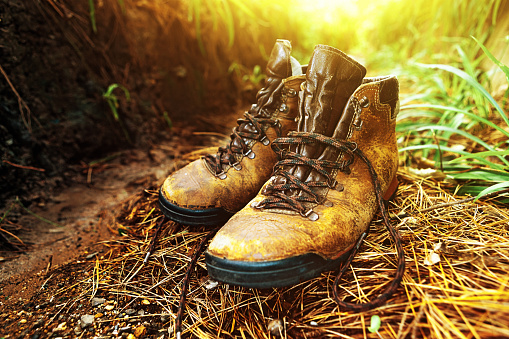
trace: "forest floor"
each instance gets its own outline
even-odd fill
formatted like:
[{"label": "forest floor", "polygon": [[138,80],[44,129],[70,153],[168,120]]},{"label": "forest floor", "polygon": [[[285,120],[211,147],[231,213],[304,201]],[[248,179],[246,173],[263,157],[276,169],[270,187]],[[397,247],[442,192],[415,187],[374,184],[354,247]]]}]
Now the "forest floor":
[{"label": "forest floor", "polygon": [[[56,188],[51,192],[43,192],[50,198],[28,210],[21,206],[19,200],[11,199],[9,213],[5,219],[11,227],[19,226],[16,236],[21,242],[18,249],[3,251],[0,263],[0,321],[3,325],[0,331],[0,338],[32,338],[64,335],[73,336],[78,335],[87,337],[86,333],[82,333],[80,326],[73,332],[81,315],[73,314],[63,320],[59,315],[63,300],[75,300],[80,293],[73,285],[89,276],[89,271],[82,269],[109,250],[103,243],[120,238],[119,231],[112,227],[123,204],[133,196],[150,187],[158,187],[170,172],[182,165],[181,156],[197,149],[196,141],[192,146],[185,132],[182,137],[174,136],[172,140],[145,151],[139,150],[129,150],[118,152],[95,166],[81,166],[75,170],[76,176],[69,186]],[[66,290],[57,298],[48,297],[49,286]],[[66,323],[66,328],[74,324],[73,328],[55,330],[55,323]],[[8,222],[9,216],[16,216],[15,222]]]},{"label": "forest floor", "polygon": [[[167,175],[205,152],[204,147],[222,145],[240,112],[233,112],[232,104],[217,99],[196,116],[171,114],[173,128],[160,117],[167,106],[177,110],[179,105],[156,105],[167,93],[154,91],[164,80],[150,74],[135,74],[133,69],[125,68],[132,96],[130,102],[121,101],[122,119],[135,144],[129,146],[101,94],[111,82],[92,77],[82,62],[89,57],[76,54],[63,31],[52,26],[50,11],[40,10],[41,1],[0,0],[0,65],[3,71],[0,81],[0,236],[0,338],[166,338],[175,336],[175,325],[185,273],[196,246],[208,231],[168,222],[161,231],[157,245],[148,262],[143,262],[160,214],[157,204],[157,190]],[[454,186],[438,180],[413,176],[402,167],[398,173],[401,184],[396,198],[389,211],[401,234],[406,253],[407,270],[400,289],[386,305],[362,314],[340,312],[330,290],[335,277],[331,272],[289,288],[265,290],[246,289],[208,280],[205,265],[201,257],[191,278],[183,325],[184,335],[198,337],[273,338],[353,337],[360,338],[399,337],[509,337],[509,241],[509,208],[492,199],[482,199],[476,202],[454,194]],[[359,299],[370,298],[393,278],[394,269],[392,244],[380,220],[374,220],[370,234],[341,285],[343,296],[349,295]],[[367,333],[369,316],[381,316],[383,323],[378,333]],[[88,18],[87,4],[83,2],[81,16],[69,11],[61,20]],[[142,94],[160,95],[148,106]],[[193,101],[183,96],[181,108]],[[429,263],[432,253],[441,260]]]}]

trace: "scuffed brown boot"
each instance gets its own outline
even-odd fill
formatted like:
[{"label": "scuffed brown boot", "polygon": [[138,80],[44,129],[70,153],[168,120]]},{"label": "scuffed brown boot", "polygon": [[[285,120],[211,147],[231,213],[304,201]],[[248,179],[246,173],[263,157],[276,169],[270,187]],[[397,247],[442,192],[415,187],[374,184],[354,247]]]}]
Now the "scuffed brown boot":
[{"label": "scuffed brown boot", "polygon": [[[397,188],[396,171],[399,163],[395,133],[396,116],[399,110],[399,87],[396,77],[368,78],[361,83],[365,71],[363,67],[336,49],[325,46],[317,46],[309,65],[299,106],[300,114],[298,131],[276,140],[272,146],[282,159],[276,164],[274,174],[252,201],[228,221],[216,234],[206,252],[207,269],[211,277],[224,282],[248,287],[267,288],[291,285],[317,276],[324,271],[334,269],[351,260],[355,251],[366,234],[370,223],[382,201],[382,196],[393,195]],[[398,272],[394,285],[399,284],[402,272]],[[403,253],[400,245],[397,253]]]},{"label": "scuffed brown boot", "polygon": [[189,225],[222,225],[236,212],[246,205],[257,193],[271,175],[277,156],[270,147],[271,142],[278,137],[287,135],[289,131],[296,130],[297,126],[296,118],[298,114],[298,93],[305,78],[302,67],[291,56],[291,42],[284,40],[277,40],[267,65],[265,86],[257,94],[257,101],[245,115],[245,119],[239,119],[237,127],[233,130],[230,143],[225,147],[220,147],[216,155],[208,155],[189,164],[168,177],[160,188],[159,203],[162,211],[170,220]]}]

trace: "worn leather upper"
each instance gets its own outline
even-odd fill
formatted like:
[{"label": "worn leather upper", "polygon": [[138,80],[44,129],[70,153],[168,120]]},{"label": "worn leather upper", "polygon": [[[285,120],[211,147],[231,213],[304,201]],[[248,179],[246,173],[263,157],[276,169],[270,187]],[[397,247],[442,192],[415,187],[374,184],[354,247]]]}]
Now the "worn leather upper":
[{"label": "worn leather upper", "polygon": [[[227,152],[219,152],[215,155],[208,155],[208,159],[200,159],[193,162],[169,176],[162,185],[161,193],[166,200],[180,207],[190,209],[221,208],[228,212],[235,212],[239,210],[251,199],[256,195],[262,185],[270,176],[277,157],[268,143],[266,145],[258,140],[243,137],[242,141],[247,145],[253,159],[241,152],[232,153],[231,159],[221,159],[220,169],[214,167],[218,157],[227,157]],[[278,40],[273,49],[266,69],[267,77],[265,85],[257,94],[257,104],[253,105],[248,112],[254,119],[269,119],[270,123],[260,124],[267,139],[271,141],[281,135],[285,135],[290,131],[296,129],[297,104],[301,83],[305,80],[304,75],[291,76],[292,69],[290,61],[291,45],[287,40]],[[237,128],[237,133],[257,133],[256,127],[248,121],[243,121]],[[229,148],[241,148],[241,141],[233,135]],[[218,172],[224,174],[219,177]]]},{"label": "worn leather upper", "polygon": [[[315,253],[327,259],[335,259],[352,247],[360,236],[368,227],[377,209],[373,184],[367,166],[359,159],[355,159],[347,171],[335,171],[333,175],[339,184],[335,189],[320,189],[321,202],[309,203],[309,207],[318,216],[315,221],[290,209],[280,208],[258,208],[267,197],[263,193],[274,180],[280,180],[277,174],[268,181],[257,196],[245,207],[231,218],[218,232],[208,247],[209,254],[221,258],[240,261],[271,261],[284,259],[308,253]],[[391,182],[395,177],[398,164],[397,147],[395,133],[395,119],[398,112],[398,83],[396,77],[368,78],[361,83],[363,74],[356,65],[349,70],[340,71],[333,69],[324,74],[319,72],[313,75],[314,69],[325,69],[339,58],[338,54],[311,60],[306,78],[305,90],[302,94],[300,114],[299,131],[309,128],[318,131],[318,126],[322,126],[321,132],[342,140],[356,143],[370,161],[378,175],[382,192],[386,192]],[[342,161],[344,156],[329,146],[311,147],[300,147],[300,152],[305,153],[310,157]],[[302,165],[299,169],[287,168],[304,181],[319,174]],[[326,82],[334,83],[333,78],[338,74],[344,74],[348,86],[341,86],[339,81],[329,87]],[[358,83],[348,95],[348,102],[344,99],[349,88],[348,81],[355,77]],[[336,105],[344,100],[345,104],[341,107],[319,106],[325,102],[332,102]],[[328,109],[330,113],[322,116],[323,121],[310,122]],[[286,194],[303,194],[296,189]],[[327,64],[314,67],[314,63]]]}]

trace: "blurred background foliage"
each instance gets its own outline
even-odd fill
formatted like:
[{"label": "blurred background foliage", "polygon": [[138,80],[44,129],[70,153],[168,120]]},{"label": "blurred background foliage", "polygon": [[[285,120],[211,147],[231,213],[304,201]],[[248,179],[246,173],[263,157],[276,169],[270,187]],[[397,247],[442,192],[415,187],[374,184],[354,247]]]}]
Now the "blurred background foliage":
[{"label": "blurred background foliage", "polygon": [[[275,40],[280,38],[292,41],[295,57],[303,64],[307,63],[316,44],[327,44],[338,48],[351,55],[367,67],[369,76],[396,74],[400,79],[401,107],[397,129],[402,164],[417,176],[431,176],[464,193],[477,194],[494,185],[499,189],[508,186],[508,156],[507,81],[509,14],[509,0],[312,0],[95,0],[81,1],[61,0],[27,1],[39,9],[45,22],[62,36],[78,57],[80,67],[86,69],[84,88],[102,102],[104,124],[97,116],[92,124],[107,126],[101,145],[113,138],[112,147],[96,147],[91,150],[115,151],[115,147],[138,147],[159,141],[171,135],[183,124],[194,130],[227,133],[243,109],[253,102],[257,90],[262,86],[265,65]],[[41,136],[37,130],[62,130],[62,122],[72,118],[64,115],[69,109],[37,115],[39,127],[33,128],[32,136]],[[85,135],[75,148],[90,140]],[[50,108],[57,99],[46,104]],[[86,156],[102,156],[93,152]],[[120,88],[130,96],[122,95]]]},{"label": "blurred background foliage", "polygon": [[[259,67],[265,63],[275,39],[282,38],[292,41],[295,57],[305,65],[317,43],[331,45],[351,54],[367,67],[369,77],[390,73],[398,75],[401,83],[402,109],[397,128],[402,162],[418,177],[434,177],[464,194],[483,195],[509,186],[509,166],[507,146],[509,130],[506,114],[507,74],[503,68],[508,41],[509,6],[507,1],[497,0],[397,0],[375,1],[368,0],[328,1],[210,0],[126,1],[125,14],[138,32],[133,45],[141,61],[162,65],[161,60],[167,60],[166,69],[179,65],[192,78],[200,107],[206,111],[209,106],[203,101],[206,94],[219,93],[214,98],[225,98],[225,93],[233,94],[229,99],[246,98],[242,94],[250,91],[252,95],[260,85]],[[141,17],[142,9],[151,11],[151,15]],[[202,120],[214,122],[210,117],[201,115]],[[187,34],[179,34],[177,29],[187,30]],[[164,44],[160,39],[166,36],[169,40]]]}]

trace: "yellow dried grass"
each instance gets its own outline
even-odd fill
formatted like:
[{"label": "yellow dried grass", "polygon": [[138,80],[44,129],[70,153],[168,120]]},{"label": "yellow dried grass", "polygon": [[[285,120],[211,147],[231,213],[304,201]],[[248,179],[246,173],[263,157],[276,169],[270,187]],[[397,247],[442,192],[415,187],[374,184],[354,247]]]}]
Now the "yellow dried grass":
[{"label": "yellow dried grass", "polygon": [[[493,201],[466,202],[452,195],[437,182],[415,178],[401,169],[398,176],[402,182],[398,195],[389,210],[401,234],[406,253],[407,270],[401,287],[385,306],[360,314],[339,311],[332,295],[333,272],[325,273],[320,277],[291,287],[267,290],[249,289],[221,284],[217,285],[208,279],[204,262],[202,257],[191,277],[183,323],[184,332],[200,338],[234,337],[241,338],[267,338],[274,337],[266,327],[273,318],[282,320],[281,335],[288,338],[334,337],[352,338],[480,338],[509,336],[509,213],[507,207],[498,205]],[[155,249],[147,264],[143,262],[155,226],[162,214],[153,211],[157,203],[157,189],[146,190],[125,204],[117,219],[129,231],[121,240],[109,242],[112,251],[93,267],[94,285],[82,287],[116,295],[119,301],[125,301],[124,309],[136,300],[148,299],[154,306],[152,315],[169,314],[171,319],[164,325],[172,335],[183,277],[195,248],[208,230],[204,228],[190,228],[171,222],[164,224]],[[371,232],[353,263],[353,268],[343,279],[341,287],[343,296],[351,300],[366,300],[375,297],[392,278],[395,267],[394,249],[381,220],[373,220]],[[371,315],[379,315],[383,324],[377,333],[369,333],[368,329]],[[431,253],[436,253],[441,260],[432,264],[425,264]]]}]

